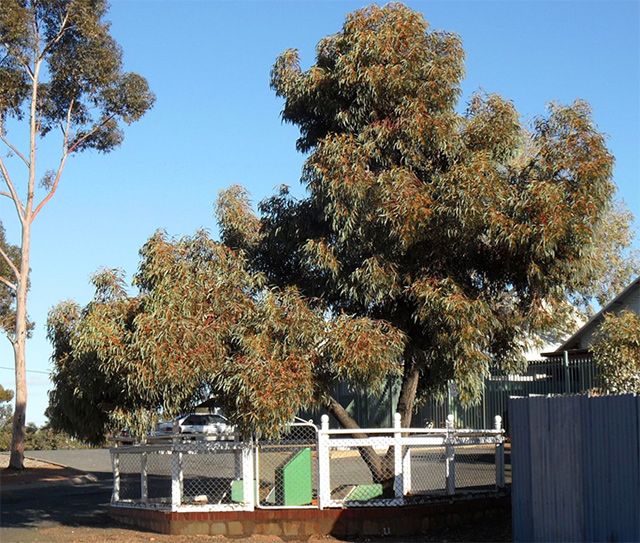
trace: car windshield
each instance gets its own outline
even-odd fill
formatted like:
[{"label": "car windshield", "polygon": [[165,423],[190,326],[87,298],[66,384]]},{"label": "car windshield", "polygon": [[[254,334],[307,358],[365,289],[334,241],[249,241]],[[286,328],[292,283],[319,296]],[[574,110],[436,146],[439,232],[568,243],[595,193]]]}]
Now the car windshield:
[{"label": "car windshield", "polygon": [[226,424],[226,420],[222,417],[218,415],[191,415],[187,417],[183,423],[185,425],[199,426],[203,426],[217,424]]}]

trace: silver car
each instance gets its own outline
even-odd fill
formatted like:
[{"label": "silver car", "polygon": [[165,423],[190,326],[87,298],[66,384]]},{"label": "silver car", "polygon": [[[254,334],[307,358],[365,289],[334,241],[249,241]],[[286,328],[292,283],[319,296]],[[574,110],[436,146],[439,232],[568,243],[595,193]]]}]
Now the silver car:
[{"label": "silver car", "polygon": [[226,441],[233,440],[235,435],[235,427],[229,424],[226,418],[219,414],[207,414],[193,413],[176,418],[172,421],[159,423],[155,432],[155,436],[172,435],[176,424],[179,428],[177,433],[196,438],[204,436],[206,440],[219,440]]}]

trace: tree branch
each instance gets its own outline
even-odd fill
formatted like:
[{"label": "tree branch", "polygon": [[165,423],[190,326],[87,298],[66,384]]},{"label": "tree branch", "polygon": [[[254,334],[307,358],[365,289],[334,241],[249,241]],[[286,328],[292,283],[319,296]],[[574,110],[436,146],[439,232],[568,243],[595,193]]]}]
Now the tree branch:
[{"label": "tree branch", "polygon": [[61,23],[60,28],[57,34],[43,49],[39,59],[43,59],[50,49],[61,40],[64,34],[70,29],[66,27],[69,15],[68,9]]},{"label": "tree branch", "polygon": [[13,53],[9,44],[3,41],[2,45],[7,49],[7,54],[4,58],[11,56],[15,57],[18,61],[21,66],[25,69],[29,76],[32,81],[34,80],[34,74],[30,67],[27,63],[23,61],[20,55],[16,55]]},{"label": "tree branch", "polygon": [[27,167],[28,169],[29,165],[29,162],[25,156],[10,142],[6,138],[4,135],[0,134],[0,140],[8,146],[12,152],[16,154],[19,158],[21,158],[24,163]]},{"label": "tree branch", "polygon": [[98,131],[102,127],[115,117],[114,113],[106,118],[99,124],[94,127],[94,129],[89,132],[82,137],[78,140],[69,148],[68,153],[69,154],[75,151],[76,148],[83,142]]},{"label": "tree branch", "polygon": [[8,288],[12,289],[14,292],[17,291],[17,286],[9,281],[5,278],[2,276],[0,276],[0,283],[1,283],[5,284]]},{"label": "tree branch", "polygon": [[6,184],[9,189],[10,193],[2,192],[2,195],[5,195],[12,199],[16,208],[19,217],[21,222],[24,222],[25,218],[25,212],[23,204],[20,200],[16,190],[11,180],[4,161],[0,155],[0,172],[1,172]]},{"label": "tree branch", "polygon": [[61,159],[55,178],[55,180],[51,188],[47,194],[43,199],[37,206],[30,217],[32,222],[45,204],[52,198],[56,191],[67,159],[69,155],[68,153],[64,153]]},{"label": "tree branch", "polygon": [[[7,263],[17,278],[19,279],[20,275],[19,271],[17,267],[13,262],[8,255],[3,249],[0,245],[0,254],[4,259]],[[14,290],[16,290],[16,287],[14,286]],[[0,279],[2,279],[2,276],[0,276]],[[8,282],[6,284],[9,286]],[[6,278],[5,281],[7,281]]]},{"label": "tree branch", "polygon": [[82,138],[76,142],[69,148],[67,148],[71,124],[72,111],[75,101],[72,99],[67,112],[67,117],[64,129],[63,130],[63,154],[55,178],[53,185],[47,194],[43,199],[36,207],[31,217],[32,222],[45,204],[52,198],[56,191],[67,160],[69,156],[81,142],[85,140],[94,133],[105,123],[114,116],[109,117],[102,123],[96,127]]}]

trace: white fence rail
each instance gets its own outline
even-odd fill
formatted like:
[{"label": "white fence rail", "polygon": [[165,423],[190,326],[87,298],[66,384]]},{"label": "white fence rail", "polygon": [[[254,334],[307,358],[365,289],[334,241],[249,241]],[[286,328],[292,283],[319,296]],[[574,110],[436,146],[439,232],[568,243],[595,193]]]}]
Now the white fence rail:
[{"label": "white fence rail", "polygon": [[204,511],[251,510],[255,508],[312,507],[323,509],[333,507],[399,506],[461,494],[493,492],[505,487],[504,452],[504,433],[498,416],[493,430],[455,429],[451,415],[445,429],[402,428],[397,413],[393,428],[350,430],[330,430],[327,417],[323,416],[320,430],[311,424],[298,424],[290,426],[278,441],[207,441],[201,436],[171,436],[142,444],[118,444],[111,449],[114,477],[111,505],[177,511]]},{"label": "white fence rail", "polygon": [[352,437],[354,430],[328,430],[328,418],[324,418],[318,437],[319,479],[319,504],[320,508],[337,507],[395,506],[424,500],[425,497],[449,496],[462,493],[488,492],[505,487],[504,456],[504,440],[500,417],[496,417],[495,430],[466,430],[453,428],[453,417],[449,417],[446,429],[400,428],[400,416],[396,414],[393,429],[373,429],[361,430],[369,436],[365,438]]}]

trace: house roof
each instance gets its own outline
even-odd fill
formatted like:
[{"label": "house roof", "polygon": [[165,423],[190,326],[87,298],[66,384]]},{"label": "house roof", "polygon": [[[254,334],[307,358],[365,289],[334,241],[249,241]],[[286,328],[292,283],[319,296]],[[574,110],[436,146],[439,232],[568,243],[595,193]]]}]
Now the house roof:
[{"label": "house roof", "polygon": [[598,326],[603,320],[606,313],[618,312],[627,305],[627,302],[631,297],[640,287],[640,275],[617,296],[596,314],[581,328],[571,336],[552,353],[547,353],[555,355],[564,351],[575,350],[581,339],[592,332],[594,328]]}]

